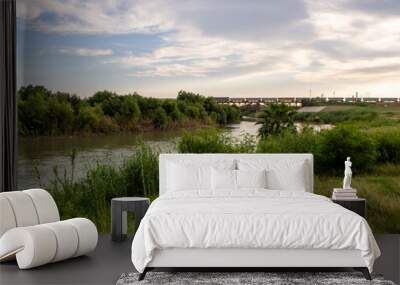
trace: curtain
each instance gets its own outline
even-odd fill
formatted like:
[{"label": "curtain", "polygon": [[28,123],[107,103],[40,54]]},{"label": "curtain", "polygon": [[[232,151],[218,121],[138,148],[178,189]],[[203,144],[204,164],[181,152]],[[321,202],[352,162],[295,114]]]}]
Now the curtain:
[{"label": "curtain", "polygon": [[16,95],[16,4],[15,0],[0,0],[0,191],[13,191],[17,190],[16,167],[17,145],[17,118]]}]

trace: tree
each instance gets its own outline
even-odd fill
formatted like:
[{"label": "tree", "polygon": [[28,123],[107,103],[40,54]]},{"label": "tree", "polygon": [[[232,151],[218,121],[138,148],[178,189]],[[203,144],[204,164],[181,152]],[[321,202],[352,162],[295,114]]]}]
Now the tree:
[{"label": "tree", "polygon": [[149,98],[143,97],[138,96],[138,103],[141,113],[142,117],[145,119],[152,119],[154,111],[161,106],[161,104],[160,99],[153,98]]},{"label": "tree", "polygon": [[176,101],[177,100],[167,99],[163,101],[162,107],[166,112],[169,117],[174,121],[178,121],[182,118],[182,114],[180,111],[176,102]]},{"label": "tree", "polygon": [[153,120],[152,120],[154,127],[161,129],[165,128],[168,124],[169,119],[165,111],[162,107],[158,107],[154,112],[153,116]]},{"label": "tree", "polygon": [[121,96],[120,98],[121,104],[119,112],[121,116],[124,120],[131,120],[136,121],[140,116],[140,111],[136,98],[132,96]]},{"label": "tree", "polygon": [[339,174],[343,173],[345,159],[349,156],[353,158],[353,173],[359,173],[367,170],[371,170],[375,165],[378,154],[376,150],[376,143],[373,138],[368,136],[363,132],[353,126],[338,126],[328,131],[322,132],[319,139],[317,155],[315,157],[317,169],[316,170],[321,173],[329,173]]},{"label": "tree", "polygon": [[196,94],[194,93],[181,90],[181,91],[178,92],[177,100],[179,101],[183,101],[195,104],[196,103],[198,103],[203,104],[205,100],[205,97],[200,95],[201,94]]},{"label": "tree", "polygon": [[271,135],[276,135],[280,134],[284,131],[295,131],[294,121],[294,117],[295,113],[294,109],[286,105],[282,104],[271,104],[264,108],[261,113],[258,117],[257,124],[261,124],[258,134],[262,139]]},{"label": "tree", "polygon": [[19,128],[21,133],[28,135],[43,135],[48,133],[48,126],[49,122],[48,117],[49,110],[47,101],[48,95],[48,91],[42,87],[35,87],[29,86],[25,88],[21,88],[19,95],[18,106],[18,112]]},{"label": "tree", "polygon": [[240,113],[240,109],[237,107],[236,106],[222,105],[224,108],[227,118],[227,120],[226,118],[228,124],[231,123],[235,123],[240,122],[241,115]]},{"label": "tree", "polygon": [[42,86],[29,85],[19,89],[18,98],[19,133],[23,135],[47,135],[73,133],[83,130],[98,132],[109,132],[119,130],[135,130],[143,125],[152,123],[155,128],[166,128],[171,121],[175,125],[192,120],[208,124],[217,123],[223,125],[239,121],[241,114],[240,109],[234,106],[219,104],[213,97],[205,97],[199,94],[180,90],[176,99],[162,99],[142,97],[137,93],[122,95],[106,90],[97,92],[89,98],[81,98],[74,94],[59,91],[53,92]]},{"label": "tree", "polygon": [[48,101],[48,110],[49,132],[53,134],[65,133],[73,129],[74,117],[74,111],[70,103],[65,98],[56,96],[51,96]]},{"label": "tree", "polygon": [[98,129],[103,118],[103,113],[102,109],[98,105],[94,106],[95,107],[84,105],[86,106],[82,106],[80,110],[79,117],[80,128],[87,131],[94,131]]}]

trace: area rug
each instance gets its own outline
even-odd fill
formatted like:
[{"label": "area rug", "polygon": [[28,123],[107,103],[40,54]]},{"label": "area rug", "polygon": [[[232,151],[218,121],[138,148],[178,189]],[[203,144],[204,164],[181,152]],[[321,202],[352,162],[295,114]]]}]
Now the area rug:
[{"label": "area rug", "polygon": [[366,280],[361,273],[355,272],[320,272],[316,273],[310,272],[224,272],[148,272],[144,280],[138,282],[138,273],[134,273],[122,274],[116,284],[119,285],[132,285],[141,284],[139,285],[154,284],[160,285],[167,284],[177,285],[190,284],[211,284],[215,285],[250,284],[285,285],[310,284],[345,285],[355,284],[382,285],[396,285],[392,281],[384,280],[382,276],[377,275],[373,275],[373,281]]}]

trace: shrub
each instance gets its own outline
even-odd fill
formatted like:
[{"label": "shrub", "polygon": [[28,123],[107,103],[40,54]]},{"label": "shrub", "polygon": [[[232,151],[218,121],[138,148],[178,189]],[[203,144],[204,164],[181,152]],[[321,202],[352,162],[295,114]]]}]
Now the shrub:
[{"label": "shrub", "polygon": [[375,164],[377,157],[376,144],[374,140],[363,132],[353,127],[347,126],[341,126],[322,132],[318,141],[318,146],[316,150],[316,173],[330,173],[337,174],[342,172],[344,168],[344,162],[347,156],[352,157],[354,172],[363,172],[371,169]]},{"label": "shrub", "polygon": [[197,132],[193,133],[188,132],[184,133],[178,144],[178,151],[182,153],[226,153],[233,152],[232,148],[227,142],[225,137],[222,134],[216,130],[212,129],[205,129]]},{"label": "shrub", "polygon": [[[280,135],[266,138],[260,140],[257,146],[257,152],[264,153],[311,153],[314,155],[315,167],[315,173],[320,174],[341,174],[344,168],[343,164],[347,156],[352,157],[354,172],[358,173],[370,170],[375,164],[378,158],[383,162],[393,162],[396,156],[394,154],[399,154],[397,147],[396,140],[382,134],[381,142],[377,144],[372,136],[367,133],[348,126],[340,126],[333,129],[324,131],[319,134],[307,129],[299,133],[286,132]],[[390,153],[391,160],[380,154],[381,153]],[[386,151],[379,151],[380,148]],[[388,141],[384,145],[385,140]]]},{"label": "shrub", "polygon": [[86,106],[88,105],[81,107],[78,118],[80,127],[81,129],[89,131],[92,130],[96,130],[99,128],[103,118],[103,112],[101,108],[97,105],[93,107],[91,106]]},{"label": "shrub", "polygon": [[250,135],[243,135],[242,138],[238,140],[233,138],[232,136],[219,130],[213,129],[205,129],[192,133],[184,133],[178,144],[178,148],[179,152],[186,153],[245,153],[254,152],[256,144],[255,137]]},{"label": "shrub", "polygon": [[305,130],[299,133],[287,132],[282,133],[281,135],[269,137],[260,140],[257,146],[257,152],[262,153],[312,153],[315,155],[316,152],[318,135],[310,129],[303,129]]},{"label": "shrub", "polygon": [[122,196],[143,196],[154,198],[158,195],[158,158],[159,152],[153,150],[147,145],[142,144],[138,148],[131,157],[130,157],[119,167],[97,163],[89,166],[89,169],[84,178],[74,181],[73,177],[74,169],[74,155],[71,156],[71,177],[65,173],[59,173],[57,168],[54,169],[55,176],[48,189],[54,198],[58,206],[62,220],[79,216],[91,219],[96,225],[100,232],[110,232],[110,203],[112,198]]},{"label": "shrub", "polygon": [[166,128],[169,122],[169,117],[168,117],[166,112],[165,111],[162,107],[159,107],[154,111],[153,116],[152,122],[155,128],[163,129]]},{"label": "shrub", "polygon": [[377,150],[378,154],[377,161],[384,163],[400,163],[400,129],[396,128],[380,128],[380,129],[373,131],[367,133],[372,136],[375,140],[377,145]]},{"label": "shrub", "polygon": [[182,119],[182,114],[179,109],[176,100],[168,99],[163,102],[162,107],[168,115],[172,120],[173,121],[178,121]]}]

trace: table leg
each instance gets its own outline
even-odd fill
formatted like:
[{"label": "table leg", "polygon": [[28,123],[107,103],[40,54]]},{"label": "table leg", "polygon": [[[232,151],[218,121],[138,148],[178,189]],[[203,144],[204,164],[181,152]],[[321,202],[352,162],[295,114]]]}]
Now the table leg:
[{"label": "table leg", "polygon": [[123,239],[122,233],[123,231],[123,220],[122,215],[123,217],[121,204],[112,202],[111,205],[111,227],[112,241],[122,241]]},{"label": "table leg", "polygon": [[121,221],[122,225],[122,238],[124,239],[126,237],[127,233],[127,211],[122,211],[122,215],[121,213],[122,219]]}]

